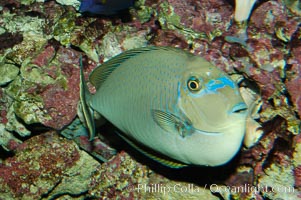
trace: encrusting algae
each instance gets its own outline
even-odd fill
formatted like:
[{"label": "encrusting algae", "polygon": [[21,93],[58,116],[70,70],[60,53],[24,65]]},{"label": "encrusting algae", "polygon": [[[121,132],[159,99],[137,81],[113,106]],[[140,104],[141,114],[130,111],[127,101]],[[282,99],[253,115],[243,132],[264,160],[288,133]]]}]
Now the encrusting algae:
[{"label": "encrusting algae", "polygon": [[[293,0],[258,1],[247,8],[249,15],[240,12],[234,1],[216,0],[167,0],[137,0],[129,7],[113,15],[96,15],[79,12],[81,2],[77,0],[61,1],[21,0],[0,1],[0,86],[0,199],[49,199],[58,198],[75,199],[100,198],[143,199],[147,198],[160,199],[168,198],[199,199],[260,199],[269,198],[296,199],[300,198],[301,184],[300,149],[301,83],[300,2]],[[196,89],[216,86],[220,82],[226,86],[215,91],[219,92],[223,89],[232,90],[230,82],[234,84],[248,108],[246,131],[238,131],[241,136],[235,148],[224,160],[227,164],[217,167],[202,167],[190,166],[179,169],[171,169],[161,165],[138,153],[118,136],[111,125],[96,128],[94,140],[90,140],[84,127],[77,117],[77,107],[80,97],[80,57],[82,57],[85,80],[89,80],[87,75],[96,73],[104,65],[119,54],[125,55],[130,49],[158,48],[176,48],[198,59],[204,58],[203,62],[212,63],[213,69],[230,78],[228,85],[224,79],[207,82],[200,75],[189,81],[198,87],[189,87]],[[147,119],[152,121],[151,126],[160,133],[184,140],[195,135],[193,132],[201,130],[190,114],[198,109],[188,109],[185,103],[189,89],[178,90],[178,84],[170,84],[175,88],[166,102],[173,102],[170,107],[155,107]],[[177,140],[156,142],[144,132],[132,125],[128,118],[117,118],[113,116],[110,120],[123,131],[117,132],[129,142],[154,159],[163,158],[183,164],[194,164],[194,159],[186,158],[180,150],[183,146],[177,147],[178,151],[163,145]],[[143,192],[137,189],[145,185],[150,187],[156,185],[177,188],[174,192]],[[237,188],[245,186],[256,188],[288,188],[287,192],[283,192],[260,189],[256,192],[235,192]],[[235,12],[248,16],[248,25],[243,31],[235,22]],[[105,116],[111,116],[100,106],[96,105],[94,98],[92,103],[88,99],[87,103]],[[95,88],[89,84],[87,85],[92,94],[101,97],[100,86]],[[127,61],[117,62],[120,66],[108,71],[112,77]],[[185,183],[193,185],[197,192],[185,191]],[[214,165],[219,163],[202,159],[204,165]],[[120,90],[130,83],[122,82],[115,90]],[[216,105],[221,106],[213,109],[221,109],[225,103],[218,99]],[[184,64],[177,70],[168,71],[176,74],[185,68]],[[145,84],[139,75],[132,81]],[[148,91],[153,91],[157,79],[153,80]],[[110,99],[111,103],[123,100],[119,97]],[[131,104],[134,118],[138,113]],[[187,79],[183,79],[180,86],[187,85]],[[120,75],[115,84],[126,77]],[[159,152],[149,151],[149,147],[154,150],[158,147]],[[183,186],[181,193],[177,191],[179,185]],[[137,56],[126,56],[129,61]],[[153,63],[160,54],[147,63]],[[154,97],[152,107],[159,98]],[[216,133],[207,126],[206,131]],[[247,134],[241,147],[242,137]],[[172,123],[176,122],[176,126],[168,126]],[[208,101],[208,107],[214,101]],[[232,42],[228,37],[235,37]],[[107,76],[105,83],[109,85]],[[129,120],[125,124],[122,120]],[[98,160],[108,161],[103,163]],[[180,96],[185,92],[186,96]]]}]

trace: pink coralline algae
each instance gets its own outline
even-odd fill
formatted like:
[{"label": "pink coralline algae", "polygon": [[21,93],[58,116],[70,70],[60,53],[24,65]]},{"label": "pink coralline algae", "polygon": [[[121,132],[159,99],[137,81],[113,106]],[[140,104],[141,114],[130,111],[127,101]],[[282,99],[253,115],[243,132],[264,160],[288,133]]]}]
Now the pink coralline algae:
[{"label": "pink coralline algae", "polygon": [[146,184],[148,180],[147,176],[148,176],[149,171],[147,167],[137,163],[131,161],[126,153],[122,151],[122,153],[107,163],[104,163],[91,178],[90,190],[89,192],[91,196],[98,198],[108,198],[110,199],[118,197],[122,199],[134,199],[141,198],[141,194],[135,192],[135,188],[137,188],[139,184]]},{"label": "pink coralline algae", "polygon": [[46,194],[52,188],[61,181],[61,178],[67,169],[72,167],[79,159],[79,150],[72,142],[62,138],[57,137],[53,131],[33,138],[22,144],[17,147],[15,156],[7,159],[0,165],[0,181],[1,185],[0,192],[0,199],[7,198],[15,198],[19,199],[26,198],[30,198],[34,199],[39,198],[42,194]]},{"label": "pink coralline algae", "polygon": [[[44,75],[41,77],[37,77],[37,80],[31,80],[37,83],[35,85],[28,87],[26,91],[28,95],[36,95],[41,97],[43,106],[42,111],[47,117],[39,121],[44,125],[59,130],[70,123],[76,116],[77,105],[79,98],[79,73],[78,69],[79,59],[78,53],[70,49],[66,49],[61,47],[57,49],[52,45],[47,45],[43,51],[35,57],[32,58],[31,65],[26,66],[26,71],[29,75],[36,67],[40,67],[37,69]],[[19,114],[21,118],[23,114]]]},{"label": "pink coralline algae", "polygon": [[181,48],[187,48],[188,46],[187,42],[186,42],[184,37],[181,35],[175,32],[166,30],[168,31],[157,30],[156,33],[157,34],[155,38],[151,41],[157,46],[167,46],[171,44],[172,44]]},{"label": "pink coralline algae", "polygon": [[280,22],[285,21],[286,17],[287,17],[286,12],[284,8],[284,5],[279,1],[268,1],[263,3],[261,3],[263,4],[256,9],[255,9],[250,18],[250,23],[254,26],[250,27],[250,32],[254,28],[256,28],[269,34],[273,34],[275,30],[276,23]]},{"label": "pink coralline algae", "polygon": [[266,71],[264,70],[260,70],[256,68],[251,68],[250,71],[250,77],[258,83],[256,84],[259,84],[261,88],[261,92],[262,96],[265,100],[267,100],[277,91],[277,87],[279,88],[278,84],[279,85],[281,84],[280,80],[281,80],[279,71],[275,70],[271,72]]},{"label": "pink coralline algae", "polygon": [[280,50],[282,49],[274,48],[272,42],[268,39],[261,39],[259,40],[251,39],[246,43],[248,44],[251,51],[249,54],[249,56],[254,63],[260,68],[267,71],[273,71],[275,67],[279,67],[280,68],[284,66],[284,53]]},{"label": "pink coralline algae", "polygon": [[292,65],[291,69],[288,73],[288,78],[285,84],[286,84],[287,88],[288,91],[291,96],[292,101],[297,110],[299,114],[300,117],[301,115],[301,92],[300,94],[301,88],[301,64],[300,66],[301,60],[301,46],[297,46],[296,48],[293,48],[292,53],[292,57],[289,61],[289,65],[290,63]]},{"label": "pink coralline algae", "polygon": [[66,77],[66,87],[59,84],[55,84],[47,86],[45,90],[43,91],[41,95],[43,99],[44,103],[45,109],[52,119],[44,122],[44,125],[60,130],[61,129],[68,124],[74,119],[76,115],[77,105],[79,98],[79,81],[78,79],[79,75],[79,71],[75,67],[78,63],[77,56],[75,56],[73,51],[64,49],[61,49],[57,52],[59,56],[58,60],[61,64],[62,75]]},{"label": "pink coralline algae", "polygon": [[295,146],[294,151],[293,158],[294,156],[294,172],[293,170],[294,176],[294,185],[297,189],[301,190],[301,153],[300,155],[301,149],[301,135],[299,135],[295,137],[293,141]]},{"label": "pink coralline algae", "polygon": [[295,181],[295,185],[293,185],[297,188],[301,188],[301,165],[297,166],[294,170]]},{"label": "pink coralline algae", "polygon": [[254,12],[250,18],[250,22],[253,26],[248,30],[250,34],[252,34],[260,32],[264,34],[268,34],[272,35],[275,34],[278,39],[285,42],[289,42],[298,29],[301,22],[297,18],[290,15],[288,11],[283,4],[282,1],[270,1],[264,2],[261,6],[254,10]]},{"label": "pink coralline algae", "polygon": [[[301,87],[301,79],[300,75],[297,75],[288,82],[286,83],[287,87],[288,90],[291,95],[293,103],[296,107],[296,108],[298,112],[300,116],[301,114],[301,93],[300,95]],[[295,72],[296,74],[300,74],[301,70],[300,66],[294,66],[294,69],[293,67],[292,72]]]},{"label": "pink coralline algae", "polygon": [[38,53],[40,54],[36,56],[32,61],[32,63],[38,65],[36,66],[42,67],[48,64],[50,60],[54,58],[55,56],[55,47],[52,45],[47,45],[42,52]]},{"label": "pink coralline algae", "polygon": [[176,0],[169,0],[168,2],[171,4],[175,11],[175,13],[181,16],[181,23],[185,25],[186,28],[191,28],[195,31],[199,32],[203,32],[208,35],[218,29],[221,30],[225,30],[230,24],[231,16],[233,12],[233,8],[227,2],[223,1],[216,1],[210,0],[198,1],[190,0],[186,1]]},{"label": "pink coralline algae", "polygon": [[[227,199],[292,199],[301,198],[300,120],[301,112],[301,39],[300,17],[289,11],[282,0],[257,1],[249,20],[245,41],[227,40],[227,36],[233,36],[241,30],[234,22],[234,7],[224,0],[136,0],[135,6],[121,16],[83,16],[77,12],[76,6],[64,5],[65,1],[20,1],[10,0],[0,2],[0,25],[0,68],[3,63],[18,69],[16,77],[1,85],[0,92],[0,184],[0,199],[53,199],[57,198],[100,199],[160,199],[164,198]],[[199,175],[209,168],[193,167],[174,171],[163,167],[157,163],[149,166],[141,154],[141,163],[121,149],[119,153],[110,147],[118,141],[103,143],[111,139],[105,131],[113,127],[107,126],[97,129],[97,135],[93,142],[89,141],[81,122],[76,117],[77,106],[79,98],[79,57],[83,57],[85,76],[87,80],[90,72],[100,63],[125,50],[149,45],[178,47],[203,57],[227,73],[239,82],[239,86],[246,87],[259,94],[263,102],[261,109],[256,110],[256,121],[262,126],[263,134],[259,141],[251,148],[243,147],[235,159],[227,165],[219,168],[225,171],[223,181],[214,173],[210,173],[210,183],[236,187],[246,185],[253,187],[264,184],[270,187],[281,184],[295,189],[294,193],[284,197],[276,193],[261,191],[257,193],[212,192],[207,188],[196,194],[175,192],[167,194],[136,191],[139,185],[161,184],[172,187],[180,183],[181,170],[190,172],[182,180],[188,183],[192,182],[199,188],[207,180]],[[63,131],[68,129],[74,141],[65,139],[56,132],[50,130]],[[72,129],[70,124],[77,120],[78,127]],[[99,158],[104,158],[107,162],[101,163]],[[228,166],[232,167],[230,172],[226,170]],[[89,84],[91,91],[96,89]],[[164,173],[160,176],[162,168]]]}]

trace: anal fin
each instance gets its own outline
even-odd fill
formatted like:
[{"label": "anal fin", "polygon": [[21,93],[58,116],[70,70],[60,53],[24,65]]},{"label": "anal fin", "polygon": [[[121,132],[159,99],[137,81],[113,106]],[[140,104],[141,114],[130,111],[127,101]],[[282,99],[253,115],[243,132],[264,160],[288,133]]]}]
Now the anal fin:
[{"label": "anal fin", "polygon": [[119,136],[129,144],[136,149],[141,153],[154,160],[162,164],[163,165],[168,167],[177,169],[178,168],[186,167],[188,165],[174,160],[166,158],[164,156],[156,155],[159,153],[151,153],[145,150],[141,147],[136,144],[125,136],[120,133],[116,132]]}]

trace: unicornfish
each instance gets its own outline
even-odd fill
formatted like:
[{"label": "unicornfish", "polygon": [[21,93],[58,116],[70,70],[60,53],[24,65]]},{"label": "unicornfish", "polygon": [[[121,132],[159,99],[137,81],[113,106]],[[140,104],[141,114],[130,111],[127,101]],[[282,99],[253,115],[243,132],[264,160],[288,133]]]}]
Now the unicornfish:
[{"label": "unicornfish", "polygon": [[247,113],[247,107],[240,94],[236,83],[225,73],[204,59],[177,48],[151,46],[126,51],[97,67],[90,73],[89,80],[96,90],[96,94],[91,95],[87,89],[83,75],[83,67],[81,63],[81,103],[86,123],[90,133],[90,138],[93,139],[95,131],[93,116],[94,112],[97,112],[117,127],[120,131],[120,136],[130,144],[141,152],[165,165],[175,168],[191,165],[217,166],[225,164],[233,158],[239,150],[244,137]]}]

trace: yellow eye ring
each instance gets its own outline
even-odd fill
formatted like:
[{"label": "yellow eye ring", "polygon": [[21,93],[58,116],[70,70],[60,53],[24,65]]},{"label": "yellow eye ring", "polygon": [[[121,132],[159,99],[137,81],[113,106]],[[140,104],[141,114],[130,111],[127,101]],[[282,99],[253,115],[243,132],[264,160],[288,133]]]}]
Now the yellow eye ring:
[{"label": "yellow eye ring", "polygon": [[187,86],[190,91],[195,92],[200,91],[202,87],[201,86],[200,80],[199,79],[195,77],[191,77],[187,82]]}]

